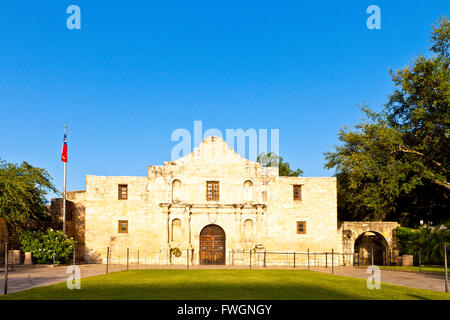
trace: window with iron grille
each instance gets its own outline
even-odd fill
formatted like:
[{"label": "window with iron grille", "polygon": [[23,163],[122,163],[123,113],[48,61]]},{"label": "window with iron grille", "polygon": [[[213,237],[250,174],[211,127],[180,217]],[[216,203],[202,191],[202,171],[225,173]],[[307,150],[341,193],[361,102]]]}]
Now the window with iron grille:
[{"label": "window with iron grille", "polygon": [[118,223],[118,233],[128,233],[128,220],[119,220]]},{"label": "window with iron grille", "polygon": [[219,181],[207,181],[206,187],[207,199],[209,201],[218,201],[219,199]]},{"label": "window with iron grille", "polygon": [[299,185],[293,185],[293,200],[300,200],[302,199],[301,194],[301,187],[303,186]]},{"label": "window with iron grille", "polygon": [[306,234],[306,222],[304,221],[297,221],[297,234]]},{"label": "window with iron grille", "polygon": [[123,184],[124,185],[119,185],[118,190],[118,199],[121,200],[127,200],[127,193],[128,195],[127,185]]}]

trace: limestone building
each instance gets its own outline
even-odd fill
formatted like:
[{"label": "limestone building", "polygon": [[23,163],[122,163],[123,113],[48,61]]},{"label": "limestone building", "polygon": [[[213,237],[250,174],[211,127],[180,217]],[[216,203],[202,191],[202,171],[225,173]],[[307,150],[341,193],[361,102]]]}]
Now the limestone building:
[{"label": "limestone building", "polygon": [[[68,204],[67,225],[68,233],[74,236],[78,242],[79,254],[83,254],[85,262],[105,262],[108,247],[110,258],[125,262],[128,249],[132,260],[139,259],[140,263],[173,264],[189,262],[193,264],[234,264],[245,263],[245,252],[252,252],[260,258],[261,252],[307,252],[344,252],[343,238],[350,239],[347,232],[337,221],[336,179],[332,177],[319,178],[301,177],[279,177],[278,168],[266,167],[241,157],[219,137],[208,137],[190,154],[175,161],[169,161],[160,166],[149,166],[145,177],[86,175],[86,191],[67,192]],[[359,236],[354,232],[351,237]]]}]

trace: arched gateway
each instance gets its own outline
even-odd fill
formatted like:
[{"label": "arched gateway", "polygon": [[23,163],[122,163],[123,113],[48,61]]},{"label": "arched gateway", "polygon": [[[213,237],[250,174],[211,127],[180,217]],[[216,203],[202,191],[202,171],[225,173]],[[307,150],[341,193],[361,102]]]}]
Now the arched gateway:
[{"label": "arched gateway", "polygon": [[203,228],[200,234],[200,264],[210,264],[221,265],[225,264],[225,241],[226,239],[224,230],[218,225],[211,224]]},{"label": "arched gateway", "polygon": [[364,265],[384,265],[388,264],[388,245],[386,240],[380,233],[371,231],[367,231],[358,236],[355,242],[354,247],[354,251],[357,255],[357,259],[356,263]]},{"label": "arched gateway", "polygon": [[374,265],[384,265],[392,263],[394,260],[395,254],[393,250],[396,246],[394,232],[399,225],[397,222],[342,222],[339,227],[339,231],[342,235],[343,245],[343,249],[346,254],[351,253],[354,255],[353,264],[372,264],[372,256]]}]

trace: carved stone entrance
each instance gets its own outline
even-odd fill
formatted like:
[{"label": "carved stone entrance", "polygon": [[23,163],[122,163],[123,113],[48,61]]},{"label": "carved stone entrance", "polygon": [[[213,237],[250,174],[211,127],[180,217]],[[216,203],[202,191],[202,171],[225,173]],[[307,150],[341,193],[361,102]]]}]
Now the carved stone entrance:
[{"label": "carved stone entrance", "polygon": [[200,234],[200,264],[210,264],[221,265],[225,264],[225,239],[226,241],[225,233],[223,229],[217,225],[212,225],[205,226]]}]

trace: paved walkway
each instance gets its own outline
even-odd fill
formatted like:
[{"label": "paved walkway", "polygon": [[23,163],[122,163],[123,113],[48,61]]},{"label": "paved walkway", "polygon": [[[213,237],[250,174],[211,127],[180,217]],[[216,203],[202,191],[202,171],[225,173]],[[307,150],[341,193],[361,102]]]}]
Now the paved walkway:
[{"label": "paved walkway", "polygon": [[[21,291],[35,287],[44,286],[66,281],[71,274],[66,272],[68,266],[45,267],[15,266],[13,271],[8,272],[8,293]],[[421,273],[381,270],[381,281],[392,284],[417,288],[422,289],[428,289],[438,291],[445,291],[445,281],[443,275],[436,275]],[[334,270],[336,275],[367,279],[369,275],[365,268],[349,267],[335,267]],[[91,265],[79,265],[82,278],[105,274],[107,266],[90,264]],[[169,266],[141,265],[138,267],[134,265],[129,269],[186,269],[186,266]],[[191,266],[190,269],[248,269],[248,266]],[[109,272],[124,271],[127,267],[124,265],[109,265]],[[318,267],[311,267],[311,270],[330,274],[332,268]],[[0,271],[0,295],[3,295],[4,281],[4,273]],[[268,267],[267,269],[294,269],[291,267]],[[296,270],[305,270],[307,267],[300,267]],[[253,269],[265,269],[260,266]]]},{"label": "paved walkway", "polygon": [[[438,275],[413,272],[407,272],[387,270],[381,270],[381,282],[397,285],[406,286],[421,289],[427,289],[437,291],[445,292],[445,279],[444,275]],[[357,278],[366,279],[371,275],[367,273],[367,268],[357,267],[334,267],[334,274],[339,275]],[[324,267],[312,267],[311,270],[326,273],[331,273],[331,267],[326,268]]]}]

